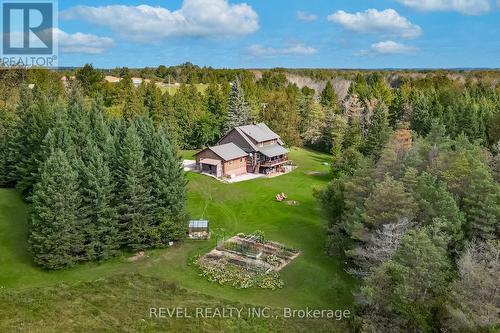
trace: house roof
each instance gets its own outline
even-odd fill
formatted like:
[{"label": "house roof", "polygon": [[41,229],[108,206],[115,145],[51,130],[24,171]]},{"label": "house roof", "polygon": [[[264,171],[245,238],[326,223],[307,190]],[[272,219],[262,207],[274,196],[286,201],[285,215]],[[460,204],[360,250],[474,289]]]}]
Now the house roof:
[{"label": "house roof", "polygon": [[258,151],[258,148],[252,141],[240,128],[241,127],[235,127],[234,130],[236,130],[239,134],[240,132],[241,137],[247,142],[252,149],[254,151]]},{"label": "house roof", "polygon": [[[230,161],[239,158],[248,156],[249,155],[235,144],[233,143],[228,143],[226,144],[220,145],[207,148],[223,159],[225,161]],[[201,153],[200,151],[199,153],[195,155],[197,155]]]},{"label": "house roof", "polygon": [[189,221],[189,228],[207,228],[209,223],[207,220],[193,220]]},{"label": "house roof", "polygon": [[238,129],[239,129],[245,134],[251,138],[258,142],[268,141],[270,140],[279,139],[279,136],[270,129],[267,125],[263,123],[258,123],[260,124],[251,125],[239,126]]},{"label": "house roof", "polygon": [[285,148],[278,144],[267,145],[269,146],[260,147],[259,149],[260,153],[261,153],[268,157],[275,157],[281,155],[288,154],[289,151]]}]

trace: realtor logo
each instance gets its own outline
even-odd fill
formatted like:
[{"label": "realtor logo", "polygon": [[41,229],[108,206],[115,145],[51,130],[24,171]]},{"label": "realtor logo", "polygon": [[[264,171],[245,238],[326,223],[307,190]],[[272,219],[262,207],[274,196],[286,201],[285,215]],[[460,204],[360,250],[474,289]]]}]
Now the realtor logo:
[{"label": "realtor logo", "polygon": [[1,4],[2,30],[2,64],[9,66],[46,66],[53,67],[56,59],[56,42],[54,36],[57,19],[56,2],[51,0],[39,1],[27,1],[3,0]]}]

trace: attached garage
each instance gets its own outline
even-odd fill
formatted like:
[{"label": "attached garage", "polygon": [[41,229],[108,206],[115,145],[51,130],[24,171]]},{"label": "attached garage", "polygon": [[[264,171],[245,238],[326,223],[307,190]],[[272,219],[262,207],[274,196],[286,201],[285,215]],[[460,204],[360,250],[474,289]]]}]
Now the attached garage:
[{"label": "attached garage", "polygon": [[206,148],[195,155],[197,170],[203,173],[211,175],[218,178],[230,178],[247,173],[246,166],[247,168],[247,160],[248,154],[233,143],[229,143],[227,144]]}]

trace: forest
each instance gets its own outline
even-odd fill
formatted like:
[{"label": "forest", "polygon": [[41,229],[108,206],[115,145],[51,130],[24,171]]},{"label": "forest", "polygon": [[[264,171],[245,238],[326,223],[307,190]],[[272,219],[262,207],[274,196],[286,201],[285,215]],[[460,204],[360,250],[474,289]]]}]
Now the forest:
[{"label": "forest", "polygon": [[[199,148],[215,143],[230,127],[262,120],[291,147],[305,147],[330,154],[332,180],[327,187],[315,189],[315,196],[325,215],[325,249],[330,255],[345,258],[347,271],[359,280],[359,287],[354,291],[356,303],[356,327],[363,332],[494,332],[498,327],[500,256],[500,77],[499,72],[393,71],[263,70],[222,70],[186,65],[137,70],[131,69],[98,70],[91,65],[59,72],[38,69],[1,71],[0,83],[0,186],[17,188],[31,205],[29,242],[36,264],[49,269],[68,267],[83,261],[105,260],[123,249],[140,250],[164,246],[183,237],[186,214],[186,185],[178,150]],[[290,77],[299,75],[318,82],[313,88],[290,83]],[[179,82],[176,93],[161,90],[155,82]],[[152,80],[135,88],[131,79],[136,76]],[[116,75],[123,79],[117,83],[105,82],[104,75]],[[66,84],[61,80],[62,75],[75,78]],[[204,84],[207,88],[200,92],[196,84]]]}]

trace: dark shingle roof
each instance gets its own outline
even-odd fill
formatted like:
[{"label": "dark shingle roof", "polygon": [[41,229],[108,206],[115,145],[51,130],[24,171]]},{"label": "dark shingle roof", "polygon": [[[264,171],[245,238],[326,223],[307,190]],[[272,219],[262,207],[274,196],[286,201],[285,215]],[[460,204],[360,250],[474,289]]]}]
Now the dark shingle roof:
[{"label": "dark shingle roof", "polygon": [[276,157],[276,156],[288,154],[289,151],[280,145],[278,144],[267,145],[269,146],[260,147],[259,149],[260,153],[261,153],[268,157]]},{"label": "dark shingle roof", "polygon": [[226,144],[210,147],[208,148],[211,150],[216,154],[221,157],[224,161],[228,161],[247,156],[249,155],[235,144],[233,143],[228,143]]},{"label": "dark shingle roof", "polygon": [[258,142],[268,141],[270,140],[279,139],[279,136],[270,129],[267,125],[263,123],[258,123],[260,124],[251,125],[239,126],[238,128],[244,133],[251,138]]}]

